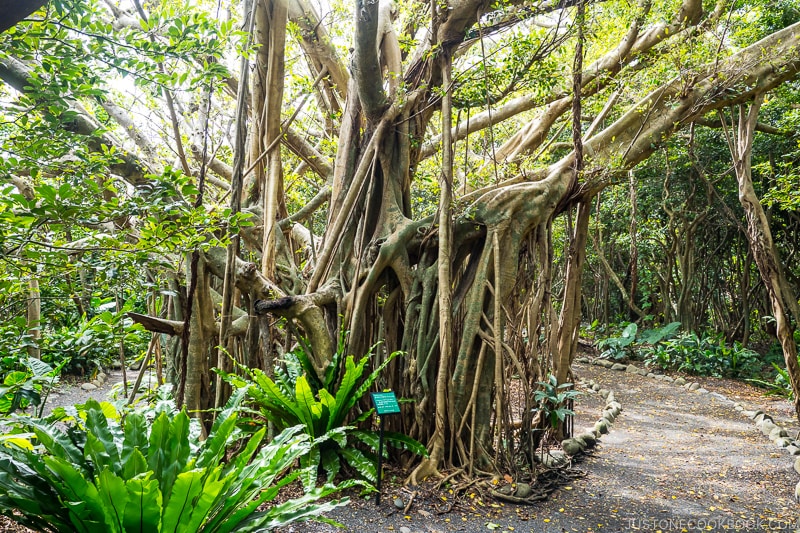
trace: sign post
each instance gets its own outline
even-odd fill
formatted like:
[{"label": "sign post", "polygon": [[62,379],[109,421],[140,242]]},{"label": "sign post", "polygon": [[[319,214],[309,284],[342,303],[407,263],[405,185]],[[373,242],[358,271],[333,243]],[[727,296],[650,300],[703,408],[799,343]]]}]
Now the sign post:
[{"label": "sign post", "polygon": [[372,392],[371,396],[376,413],[380,418],[379,443],[378,453],[377,474],[377,486],[376,505],[380,504],[382,473],[382,465],[383,443],[384,437],[385,415],[400,414],[400,407],[394,392]]}]

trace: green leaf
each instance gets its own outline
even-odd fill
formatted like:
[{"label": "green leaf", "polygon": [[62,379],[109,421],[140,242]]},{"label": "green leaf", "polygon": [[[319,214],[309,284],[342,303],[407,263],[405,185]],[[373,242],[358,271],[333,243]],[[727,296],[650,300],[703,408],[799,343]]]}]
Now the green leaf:
[{"label": "green leaf", "polygon": [[162,512],[162,532],[178,532],[189,531],[186,527],[191,517],[194,501],[203,489],[202,479],[205,471],[201,469],[194,469],[178,474]]},{"label": "green leaf", "polygon": [[377,483],[377,468],[375,463],[364,455],[360,450],[353,448],[344,448],[340,450],[340,454],[347,462],[353,468],[364,478],[372,483]]},{"label": "green leaf", "polygon": [[19,523],[37,530],[44,530],[48,527],[58,527],[62,530],[72,529],[67,509],[60,504],[55,485],[50,479],[52,475],[39,454],[21,449],[10,443],[0,448],[0,493],[8,497],[0,499],[0,510],[15,514]]},{"label": "green leaf", "polygon": [[640,337],[641,342],[649,344],[656,344],[668,337],[680,327],[681,323],[679,322],[671,322],[663,327],[643,332]]},{"label": "green leaf", "polygon": [[389,431],[384,431],[384,440],[395,447],[405,449],[417,455],[424,457],[428,457],[428,450],[423,444],[412,438],[402,433]]},{"label": "green leaf", "polygon": [[327,431],[334,428],[330,426],[333,419],[329,414],[336,410],[336,399],[325,389],[319,389],[318,394],[322,409],[321,424]]},{"label": "green leaf", "polygon": [[32,428],[38,440],[51,455],[61,458],[75,465],[80,465],[85,473],[89,471],[85,461],[83,452],[62,432],[51,425],[34,420],[29,420],[28,423]]},{"label": "green leaf", "polygon": [[347,414],[359,398],[352,393],[358,384],[368,359],[363,357],[357,366],[355,363],[353,355],[346,357],[345,364],[345,372],[335,395],[336,407],[331,413],[330,418],[329,427],[336,427],[342,425]]},{"label": "green leaf", "polygon": [[123,471],[122,476],[126,481],[145,473],[149,472],[149,467],[145,456],[139,448],[134,448],[132,452],[123,463]]},{"label": "green leaf", "polygon": [[303,485],[304,491],[308,492],[316,486],[317,475],[321,459],[319,447],[314,446],[308,453],[301,457],[300,463],[303,468],[300,477]]},{"label": "green leaf", "polygon": [[60,457],[46,456],[43,461],[55,475],[54,482],[64,504],[69,510],[70,519],[78,531],[89,533],[106,530],[109,526],[106,520],[106,513],[101,502],[99,494],[95,486],[84,478],[83,473],[78,470],[71,464]]},{"label": "green leaf", "polygon": [[245,467],[246,464],[250,462],[254,454],[258,449],[266,433],[266,427],[263,427],[252,435],[244,449],[238,453],[233,463],[235,470],[240,470]]},{"label": "green leaf", "polygon": [[223,466],[218,466],[205,474],[203,485],[199,497],[194,500],[191,512],[191,519],[184,525],[183,530],[189,533],[194,533],[200,530],[200,526],[206,519],[209,512],[216,503],[221,492],[226,486],[226,482],[218,479]]},{"label": "green leaf", "polygon": [[157,480],[151,478],[152,473],[149,472],[128,480],[125,485],[128,494],[128,498],[124,513],[124,525],[126,533],[155,533],[160,531],[162,504],[162,497]]},{"label": "green leaf", "polygon": [[123,477],[129,479],[142,472],[138,466],[129,464],[133,461],[134,452],[138,452],[139,458],[148,452],[148,442],[146,420],[142,414],[134,412],[127,415],[124,422],[124,435],[120,457],[123,464],[125,473]]},{"label": "green leaf", "polygon": [[182,412],[178,414],[171,420],[166,413],[162,412],[154,421],[151,430],[148,448],[148,466],[159,478],[162,495],[165,500],[169,500],[173,483],[186,464],[189,453],[188,433],[189,421],[188,416]]},{"label": "green leaf", "polygon": [[318,426],[322,412],[321,407],[314,397],[313,392],[305,376],[300,376],[297,380],[295,394],[297,400],[298,412],[301,413],[303,423],[305,424],[310,435],[315,436],[320,433]]},{"label": "green leaf", "polygon": [[97,488],[102,502],[105,508],[107,519],[108,531],[116,533],[124,531],[124,515],[129,496],[124,480],[116,475],[108,468],[104,468],[97,478]]},{"label": "green leaf", "polygon": [[261,372],[254,372],[254,376],[257,381],[257,389],[251,386],[248,391],[250,394],[260,392],[264,394],[261,397],[262,411],[266,417],[278,426],[278,429],[282,430],[300,423],[306,423],[302,410],[294,400],[285,395],[275,383],[267,376]]},{"label": "green leaf", "polygon": [[259,531],[270,530],[296,522],[306,520],[331,511],[348,503],[350,499],[332,500],[321,504],[315,502],[338,491],[342,487],[326,486],[315,489],[299,498],[291,500],[270,508],[262,513],[255,513],[241,523],[240,529],[247,531]]},{"label": "green leaf", "polygon": [[338,453],[332,449],[326,448],[321,451],[321,455],[320,462],[323,469],[327,475],[327,480],[329,483],[333,481],[340,470],[341,464]]},{"label": "green leaf", "polygon": [[26,364],[31,370],[36,377],[43,377],[53,372],[53,367],[47,363],[38,359],[30,357],[26,359]]},{"label": "green leaf", "polygon": [[213,465],[218,464],[223,457],[231,434],[236,425],[237,417],[235,413],[231,413],[221,419],[216,420],[212,432],[207,439],[203,442],[199,456],[196,465],[199,468],[204,468]]},{"label": "green leaf", "polygon": [[122,466],[118,449],[106,418],[99,403],[92,398],[86,401],[86,419],[87,439],[84,454],[91,458],[97,470],[108,468],[112,469],[116,474],[121,474]]}]

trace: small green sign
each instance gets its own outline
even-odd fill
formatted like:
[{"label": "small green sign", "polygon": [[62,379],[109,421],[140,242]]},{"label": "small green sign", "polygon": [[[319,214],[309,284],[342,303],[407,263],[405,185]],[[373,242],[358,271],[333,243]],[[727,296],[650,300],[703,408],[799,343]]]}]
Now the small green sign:
[{"label": "small green sign", "polygon": [[400,407],[394,392],[374,392],[370,394],[378,416],[400,413]]}]

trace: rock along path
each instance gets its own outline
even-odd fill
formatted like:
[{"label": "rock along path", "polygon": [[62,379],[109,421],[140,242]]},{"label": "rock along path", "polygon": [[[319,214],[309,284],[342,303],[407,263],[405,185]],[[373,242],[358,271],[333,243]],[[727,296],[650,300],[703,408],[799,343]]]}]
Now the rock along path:
[{"label": "rock along path", "polygon": [[[481,532],[492,531],[538,532],[709,531],[794,531],[800,528],[800,509],[793,496],[800,475],[792,469],[794,457],[765,437],[748,417],[734,409],[732,401],[716,393],[713,379],[701,383],[712,392],[691,392],[679,386],[643,376],[577,363],[574,368],[576,380],[592,380],[613,392],[624,408],[608,434],[602,437],[596,449],[578,465],[588,474],[559,489],[544,503],[521,507],[507,505],[492,508],[490,500],[465,512],[437,514],[434,506],[414,503],[406,514],[394,509],[393,497],[407,493],[399,486],[385,488],[380,508],[376,508],[373,497],[366,501],[354,496],[352,503],[329,515],[346,526],[346,531],[411,533],[453,531]],[[576,401],[576,430],[595,424],[604,403],[599,394],[591,393]],[[341,532],[325,524],[309,523],[283,528],[283,532]],[[748,409],[774,410],[779,404],[751,397],[742,403]],[[793,432],[798,431],[786,417],[781,423]],[[786,405],[779,410],[786,415]],[[752,403],[761,400],[765,405]]]}]

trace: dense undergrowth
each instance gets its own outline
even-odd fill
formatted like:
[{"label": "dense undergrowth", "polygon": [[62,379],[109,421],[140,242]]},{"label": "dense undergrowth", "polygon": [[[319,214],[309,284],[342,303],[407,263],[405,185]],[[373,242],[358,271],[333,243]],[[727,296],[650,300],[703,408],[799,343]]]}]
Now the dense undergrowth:
[{"label": "dense undergrowth", "polygon": [[[24,525],[42,531],[120,532],[139,531],[201,532],[262,531],[308,519],[326,520],[320,514],[347,503],[347,498],[330,499],[338,491],[357,486],[369,493],[378,476],[375,467],[378,437],[372,429],[372,409],[363,409],[365,396],[389,360],[367,373],[369,355],[356,360],[340,351],[323,382],[309,371],[307,355],[299,349],[286,355],[274,372],[275,382],[262,371],[247,371],[244,378],[226,375],[236,388],[227,405],[215,414],[215,420],[208,434],[197,419],[177,408],[167,385],[133,405],[90,400],[84,405],[57,408],[46,419],[34,415],[61,371],[32,358],[18,383],[5,386],[2,406],[4,430],[0,438],[0,513]],[[427,454],[423,445],[402,435],[388,434],[389,441],[416,454]],[[282,489],[296,482],[303,488],[299,498],[282,497]]]},{"label": "dense undergrowth", "polygon": [[[600,332],[595,333],[595,346],[600,352],[600,357],[607,359],[641,361],[649,368],[684,372],[694,375],[740,379],[767,389],[767,393],[792,398],[792,393],[787,374],[782,367],[782,354],[778,345],[768,347],[760,352],[744,346],[737,341],[729,343],[722,334],[685,331],[679,331],[680,323],[673,322],[659,328],[639,329],[636,323],[628,323],[613,335],[605,336]],[[795,337],[800,337],[796,331]]]}]

